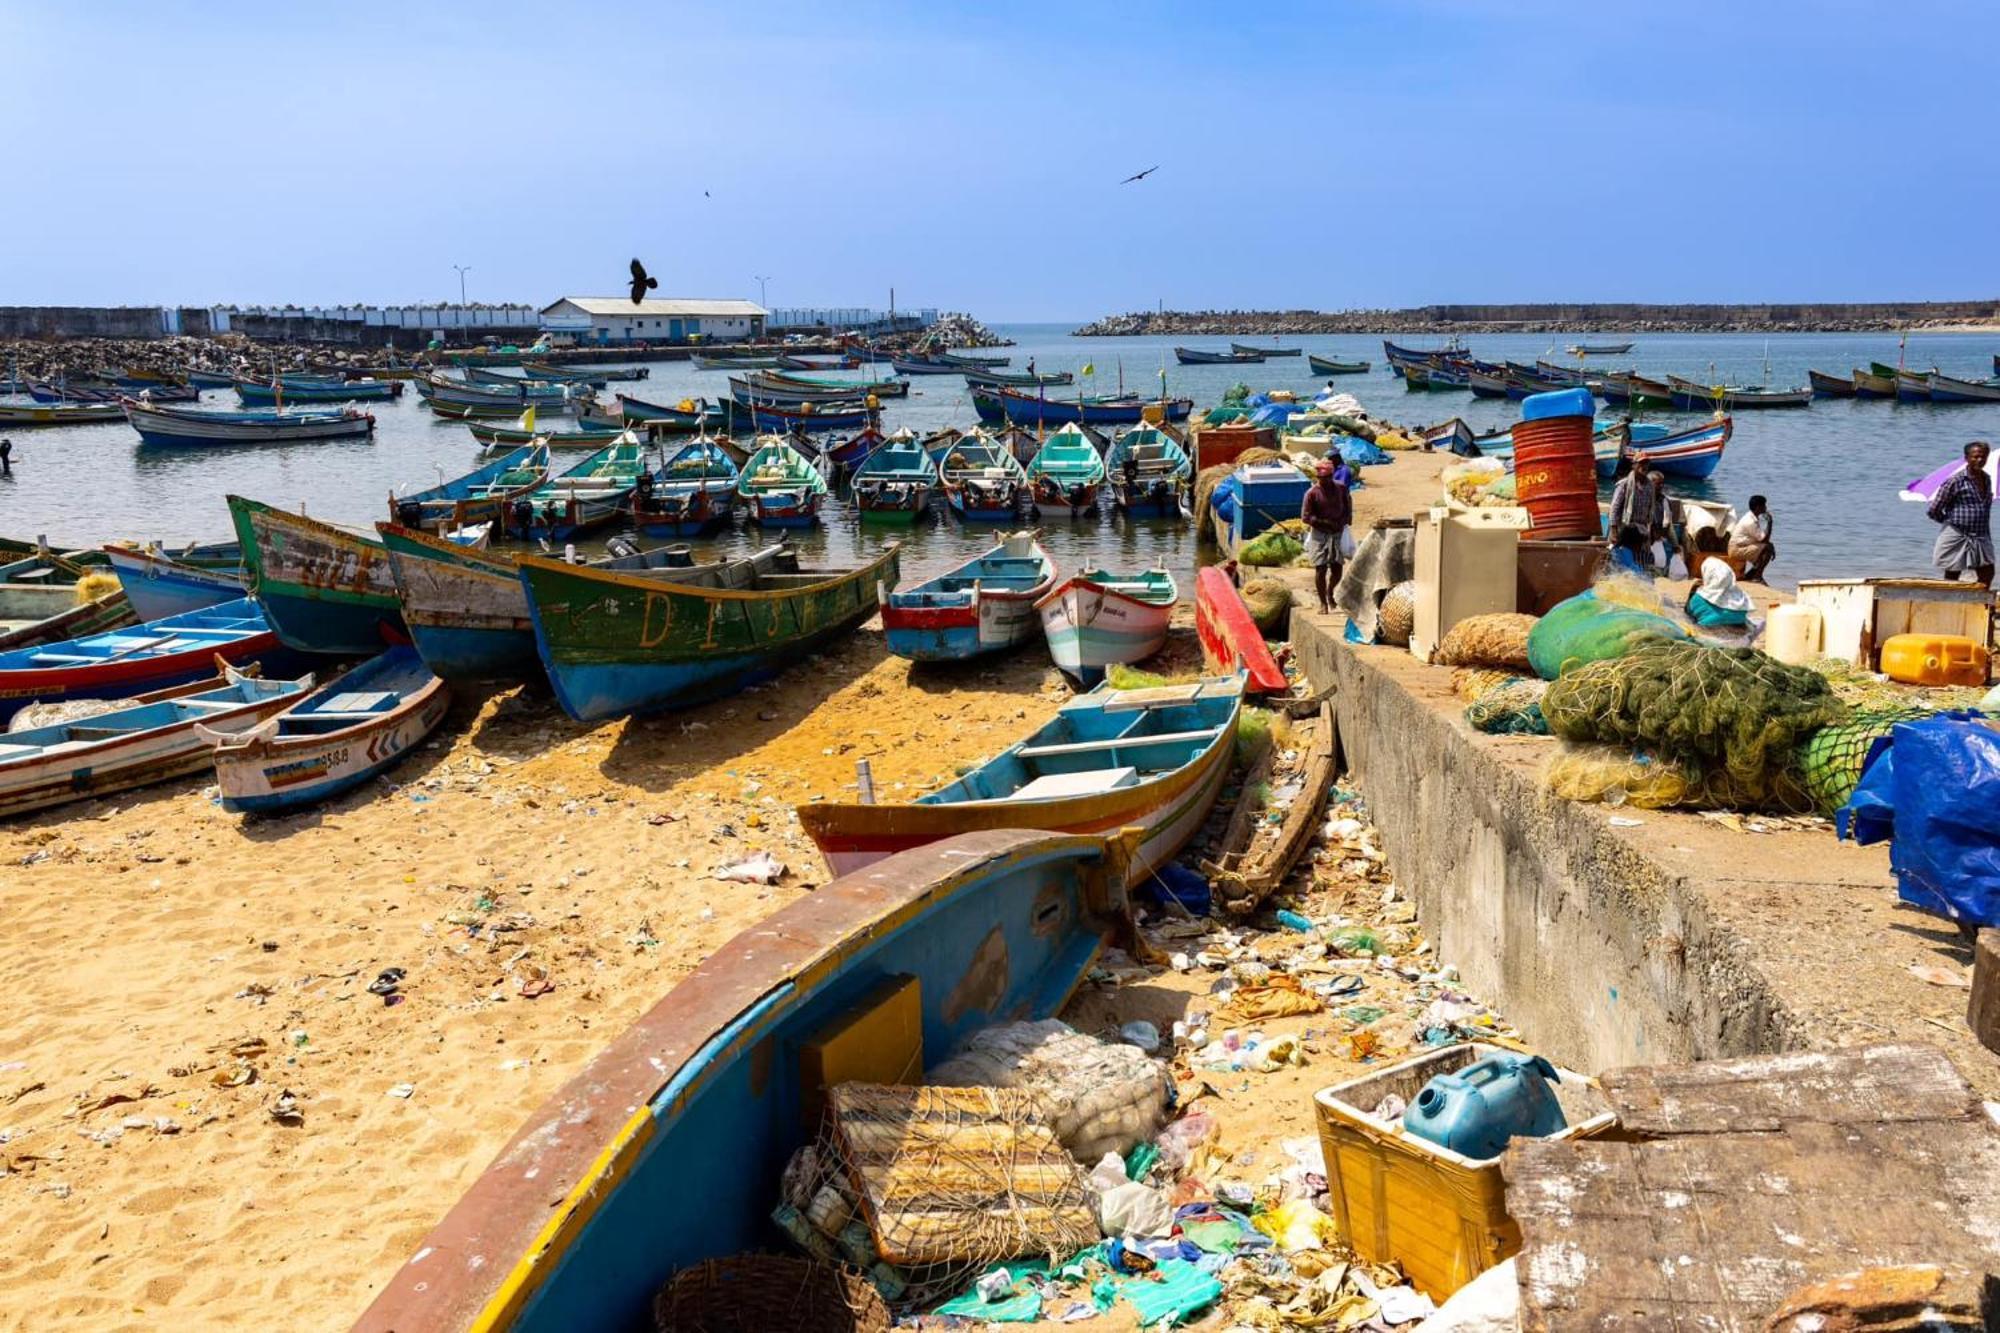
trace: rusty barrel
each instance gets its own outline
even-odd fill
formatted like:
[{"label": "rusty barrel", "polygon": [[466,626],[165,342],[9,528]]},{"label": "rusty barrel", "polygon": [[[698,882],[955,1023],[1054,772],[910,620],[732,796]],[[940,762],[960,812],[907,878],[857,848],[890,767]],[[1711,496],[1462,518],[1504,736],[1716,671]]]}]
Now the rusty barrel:
[{"label": "rusty barrel", "polygon": [[1593,442],[1595,405],[1587,389],[1579,388],[1529,396],[1522,404],[1523,419],[1513,430],[1517,501],[1529,512],[1535,539],[1594,538],[1601,536]]}]

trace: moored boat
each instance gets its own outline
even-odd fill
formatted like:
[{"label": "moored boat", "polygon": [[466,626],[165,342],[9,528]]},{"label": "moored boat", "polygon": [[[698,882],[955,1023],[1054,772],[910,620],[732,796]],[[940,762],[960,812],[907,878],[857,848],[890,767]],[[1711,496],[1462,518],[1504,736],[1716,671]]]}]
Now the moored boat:
[{"label": "moored boat", "polygon": [[2000,402],[2000,378],[1987,381],[1970,381],[1947,376],[1933,370],[1927,377],[1930,401],[1939,403]]},{"label": "moored boat", "polygon": [[100,402],[0,403],[0,426],[12,427],[77,425],[117,421],[124,418],[125,412],[116,400]]},{"label": "moored boat", "polygon": [[582,568],[532,555],[519,559],[534,624],[538,651],[560,705],[581,722],[681,707],[726,695],[800,660],[815,647],[850,630],[876,613],[878,592],[897,586],[901,546],[892,541],[872,561],[855,568],[754,570],[743,587],[689,588],[614,572]]},{"label": "moored boat", "polygon": [[956,568],[908,589],[888,593],[881,598],[881,612],[888,651],[907,660],[924,662],[964,660],[1009,648],[1032,636],[1040,626],[1034,603],[1052,587],[1057,567],[1031,531],[1004,536],[998,544]]},{"label": "moored boat", "polygon": [[515,500],[528,496],[547,480],[551,453],[544,442],[518,447],[468,474],[412,494],[389,496],[389,513],[402,526],[433,532],[455,529],[500,518]]},{"label": "moored boat", "polygon": [[777,355],[759,356],[714,356],[692,355],[689,360],[695,369],[712,371],[717,370],[736,371],[754,369],[772,368],[779,364],[780,359]]},{"label": "moored boat", "polygon": [[[243,598],[247,589],[240,544],[228,543],[212,548],[191,548],[177,557],[156,549],[109,543],[103,548],[137,619],[150,621]],[[195,554],[210,549],[218,552],[214,558]],[[231,559],[222,551],[234,553]]]},{"label": "moored boat", "polygon": [[1858,398],[1871,399],[1892,399],[1896,397],[1896,380],[1893,367],[1887,375],[1878,374],[1873,371],[1857,368],[1851,373],[1855,394]]},{"label": "moored boat", "polygon": [[1104,464],[1116,507],[1132,518],[1182,518],[1182,496],[1191,475],[1191,464],[1178,440],[1158,426],[1140,425],[1121,431],[1114,439]]},{"label": "moored boat", "polygon": [[1349,361],[1309,354],[1307,358],[1309,369],[1316,375],[1342,375],[1367,373],[1373,364],[1367,360]]},{"label": "moored boat", "polygon": [[937,477],[929,455],[914,437],[902,436],[887,438],[854,470],[851,489],[855,505],[863,521],[909,524],[928,511]]},{"label": "moored boat", "polygon": [[1495,399],[1504,399],[1510,397],[1510,378],[1504,370],[1497,374],[1489,372],[1476,370],[1467,372],[1467,386],[1476,397]]},{"label": "moored boat", "polygon": [[193,386],[174,386],[151,383],[124,383],[113,381],[88,382],[61,380],[54,383],[30,381],[26,391],[35,402],[54,405],[76,404],[117,406],[120,399],[133,396],[135,389],[147,400],[154,403],[196,403],[201,391]]},{"label": "moored boat", "polygon": [[1283,695],[1291,685],[1276,661],[1231,578],[1220,566],[1203,566],[1197,573],[1196,631],[1208,669],[1223,672],[1243,671],[1246,675],[1245,692]]},{"label": "moored boat", "polygon": [[198,389],[228,389],[234,386],[235,377],[232,373],[211,371],[191,368],[185,372],[188,384]]},{"label": "moored boat", "polygon": [[1810,369],[1808,373],[1809,383],[1815,397],[1836,398],[1855,397],[1856,387],[1851,376],[1837,376]]},{"label": "moored boat", "polygon": [[1262,359],[1300,357],[1304,351],[1300,348],[1272,346],[1268,347],[1231,342],[1231,350],[1235,352],[1253,354]]},{"label": "moored boat", "polygon": [[513,498],[501,516],[510,535],[527,540],[563,543],[614,522],[648,470],[646,447],[628,431],[560,475],[551,477],[524,495]]},{"label": "moored boat", "polygon": [[1066,371],[1056,372],[1026,372],[988,371],[966,369],[959,371],[970,386],[1029,388],[1057,386],[1066,386],[1074,383],[1074,373]]},{"label": "moored boat", "polygon": [[375,428],[374,415],[355,407],[339,407],[328,410],[294,409],[235,412],[152,406],[129,398],[120,403],[125,417],[147,445],[198,446],[287,443],[371,436]]},{"label": "moored boat", "polygon": [[619,415],[627,426],[642,426],[651,431],[662,433],[690,433],[721,428],[726,418],[725,409],[704,399],[684,399],[674,405],[659,404],[621,393],[616,395]]},{"label": "moored boat", "polygon": [[1040,392],[1033,393],[1001,387],[969,386],[976,413],[986,422],[1007,422],[1028,427],[1074,423],[1098,425],[1135,424],[1147,418],[1149,412],[1158,414],[1161,420],[1183,421],[1192,413],[1193,403],[1190,398],[1146,399],[1130,395],[1089,396],[1066,400],[1053,399]]},{"label": "moored boat", "polygon": [[244,730],[217,731],[197,724],[197,730],[212,746],[221,805],[235,813],[276,813],[312,805],[355,788],[400,761],[439,725],[450,703],[449,689],[407,644],[388,649],[319,688],[276,715]]},{"label": "moored boat", "polygon": [[623,428],[617,425],[585,425],[576,431],[546,431],[522,428],[518,425],[496,425],[478,421],[468,421],[468,430],[484,450],[509,449],[540,442],[552,449],[565,448],[600,448],[613,441]]},{"label": "moored boat", "polygon": [[397,381],[337,380],[325,383],[298,381],[286,376],[277,382],[252,380],[237,376],[234,387],[240,401],[247,407],[281,406],[285,404],[326,403],[342,404],[365,401],[384,401],[400,396],[403,384]]},{"label": "moored boat", "polygon": [[406,638],[386,553],[372,534],[289,512],[233,494],[227,498],[235,531],[241,544],[248,584],[281,642],[298,651],[347,656],[371,655]]},{"label": "moored boat", "polygon": [[1630,352],[1634,345],[1631,341],[1621,343],[1585,344],[1582,343],[1571,345],[1566,349],[1569,353],[1580,357],[1594,355],[1622,355]]},{"label": "moored boat", "polygon": [[1607,427],[1600,438],[1609,445],[1597,452],[1596,470],[1600,479],[1613,477],[1620,454],[1666,475],[1691,479],[1707,478],[1716,470],[1733,430],[1733,421],[1728,415],[1718,415],[1712,421],[1676,431],[1657,423],[1632,423]]},{"label": "moored boat", "polygon": [[950,509],[964,521],[1013,522],[1019,513],[1021,499],[1027,485],[1025,470],[1010,448],[980,429],[953,438],[938,460],[938,476]]},{"label": "moored boat", "polygon": [[1043,442],[1026,467],[1031,497],[1037,507],[1074,517],[1095,510],[1105,475],[1104,459],[1076,423],[1070,423],[1054,432]]},{"label": "moored boat", "polygon": [[1755,386],[1704,385],[1671,375],[1667,377],[1672,392],[1672,404],[1676,409],[1713,412],[1810,406],[1813,396],[1812,388],[1774,389]]},{"label": "moored boat", "polygon": [[279,642],[256,603],[243,599],[127,628],[0,652],[0,721],[5,721],[26,704],[84,698],[109,699],[124,698],[214,674],[218,659],[236,665],[262,659],[276,650]]},{"label": "moored boat", "polygon": [[824,476],[790,441],[778,436],[766,436],[743,466],[737,484],[737,493],[751,520],[762,525],[776,527],[809,527],[815,524],[828,489]]},{"label": "moored boat", "polygon": [[642,479],[629,502],[628,515],[637,531],[647,536],[698,537],[728,525],[734,515],[739,469],[730,454],[714,439],[704,436],[682,443],[667,456],[659,470]]},{"label": "moored boat", "polygon": [[1173,350],[1177,361],[1182,365],[1257,364],[1263,361],[1264,355],[1261,351],[1240,349],[1221,352],[1177,346]]},{"label": "moored boat", "polygon": [[1158,651],[1165,641],[1178,591],[1175,581],[1163,566],[1135,573],[1120,573],[1088,568],[1062,581],[1037,603],[1052,660],[1063,672],[1087,686],[1098,683],[1110,665],[1136,663]]},{"label": "moored boat", "polygon": [[858,399],[816,404],[802,403],[787,405],[760,403],[749,404],[733,399],[721,409],[731,432],[745,425],[757,431],[787,433],[812,433],[831,430],[854,430],[865,426],[876,420],[876,412]]}]

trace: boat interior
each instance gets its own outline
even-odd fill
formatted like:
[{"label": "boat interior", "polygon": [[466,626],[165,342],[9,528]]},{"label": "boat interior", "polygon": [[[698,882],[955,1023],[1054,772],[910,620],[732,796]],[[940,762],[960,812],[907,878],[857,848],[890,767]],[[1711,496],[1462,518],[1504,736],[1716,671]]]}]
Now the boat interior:
[{"label": "boat interior", "polygon": [[179,724],[206,720],[249,704],[302,689],[302,682],[244,679],[200,693],[123,708],[81,720],[30,728],[0,736],[0,763],[27,759]]},{"label": "boat interior", "polygon": [[1038,586],[1048,578],[1048,564],[1042,556],[987,555],[974,563],[937,578],[920,588],[894,595],[896,604],[908,608],[963,606],[975,591],[1025,592]]},{"label": "boat interior", "polygon": [[238,643],[248,636],[268,631],[268,622],[246,600],[170,618],[133,630],[101,634],[39,648],[27,648],[0,654],[0,669],[29,669],[94,665],[137,657],[154,657]]}]

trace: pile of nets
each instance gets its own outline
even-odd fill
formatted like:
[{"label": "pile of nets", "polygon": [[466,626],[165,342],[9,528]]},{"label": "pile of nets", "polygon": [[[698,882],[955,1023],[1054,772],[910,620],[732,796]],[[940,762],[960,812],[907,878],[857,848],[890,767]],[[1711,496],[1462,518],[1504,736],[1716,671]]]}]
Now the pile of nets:
[{"label": "pile of nets", "polygon": [[1470,667],[1461,667],[1453,672],[1451,680],[1453,692],[1463,702],[1470,703],[1474,701],[1488,689],[1513,677],[1515,673],[1505,670]]},{"label": "pile of nets", "polygon": [[1758,651],[1652,638],[1635,643],[1625,655],[1574,666],[1551,684],[1541,706],[1553,733],[1567,740],[1615,743],[1679,762],[1698,778],[1711,803],[1749,808],[1808,809],[1814,804],[1793,761],[1802,739],[1821,727],[1849,720],[1849,709],[1832,693],[1824,677],[1808,669],[1781,664]]},{"label": "pile of nets", "polygon": [[1434,655],[1436,662],[1443,665],[1496,668],[1518,673],[1531,670],[1530,641],[1538,622],[1537,617],[1523,613],[1501,612],[1471,616],[1460,621],[1445,634]]},{"label": "pile of nets", "polygon": [[1484,690],[1464,711],[1467,722],[1481,732],[1492,734],[1547,735],[1550,728],[1540,705],[1549,684],[1533,677],[1508,676]]},{"label": "pile of nets", "polygon": [[1246,566],[1275,567],[1291,565],[1304,554],[1304,545],[1279,527],[1273,527],[1244,544],[1237,554],[1239,563]]},{"label": "pile of nets", "polygon": [[1819,812],[1830,817],[1849,800],[1860,780],[1868,752],[1877,739],[1887,736],[1896,724],[1933,715],[1931,708],[1905,705],[1855,710],[1847,720],[1819,728],[1799,748],[1795,763],[1806,790]]},{"label": "pile of nets", "polygon": [[74,586],[73,598],[76,605],[85,605],[118,594],[122,586],[116,574],[100,571],[91,571],[82,575]]},{"label": "pile of nets", "polygon": [[[1686,630],[1655,610],[1639,609],[1623,599],[1618,583],[1608,581],[1557,604],[1535,624],[1526,644],[1528,665],[1543,679],[1552,681],[1567,671],[1586,664],[1621,658],[1640,644],[1656,640],[1687,640]],[[1654,607],[1658,606],[1657,598],[1648,593]]]},{"label": "pile of nets", "polygon": [[1619,745],[1563,745],[1549,760],[1543,771],[1543,783],[1554,795],[1578,802],[1598,802],[1654,809],[1690,803],[1699,796],[1699,783],[1683,765]]},{"label": "pile of nets", "polygon": [[1439,475],[1444,495],[1450,500],[1467,507],[1513,505],[1515,498],[1513,477],[1503,459],[1479,458],[1447,466]]},{"label": "pile of nets", "polygon": [[1286,615],[1292,603],[1291,590],[1281,579],[1264,577],[1246,580],[1239,592],[1261,634],[1268,638],[1280,633],[1284,627]]}]

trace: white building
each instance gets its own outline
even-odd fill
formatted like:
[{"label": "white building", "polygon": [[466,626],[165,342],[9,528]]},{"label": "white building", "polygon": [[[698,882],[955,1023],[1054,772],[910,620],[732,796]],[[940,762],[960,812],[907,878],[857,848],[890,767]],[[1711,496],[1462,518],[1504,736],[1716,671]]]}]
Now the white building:
[{"label": "white building", "polygon": [[540,327],[546,333],[584,343],[677,343],[697,339],[710,343],[763,339],[768,311],[749,300],[667,298],[647,299],[635,305],[629,298],[568,296],[542,309]]}]

